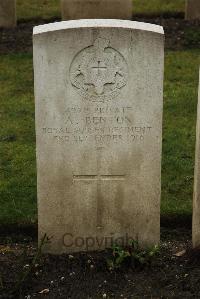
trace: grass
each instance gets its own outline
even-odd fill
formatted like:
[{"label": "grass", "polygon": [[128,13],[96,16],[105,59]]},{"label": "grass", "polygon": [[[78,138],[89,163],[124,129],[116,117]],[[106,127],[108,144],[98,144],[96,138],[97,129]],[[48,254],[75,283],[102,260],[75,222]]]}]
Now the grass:
[{"label": "grass", "polygon": [[60,0],[17,0],[17,11],[18,19],[24,19],[41,18],[45,19],[57,17],[61,17]]},{"label": "grass", "polygon": [[[17,54],[0,56],[0,117],[1,121],[0,132],[0,207],[0,224],[23,223],[31,223],[37,221],[36,202],[36,177],[35,154],[34,106],[33,85],[32,55],[27,54],[21,55]],[[193,179],[195,136],[197,93],[198,80],[199,50],[189,50],[180,52],[167,52],[165,64],[164,105],[164,125],[163,148],[162,183],[162,206],[161,211],[163,215],[170,214],[191,214]]]},{"label": "grass", "polygon": [[36,181],[35,158],[35,144],[34,121],[34,107],[33,88],[32,57],[29,55],[9,55],[7,56],[1,56],[0,63],[0,100],[1,104],[0,109],[0,117],[1,121],[0,132],[0,195],[0,223],[33,222],[36,217]]},{"label": "grass", "polygon": [[168,52],[166,55],[165,82],[164,87],[164,126],[163,145],[162,190],[162,212],[165,214],[191,214],[192,210],[193,176],[193,174],[195,147],[196,114],[198,85],[198,69],[200,61],[199,56],[200,53],[197,49],[192,51],[176,52]]},{"label": "grass", "polygon": [[[58,17],[60,18],[61,13],[60,12],[60,0],[17,0],[17,14],[19,20],[23,19],[41,18],[46,19]],[[133,0],[133,14],[156,14],[171,13],[184,12],[185,6],[185,0]]]},{"label": "grass", "polygon": [[180,12],[184,13],[185,9],[185,0],[138,0],[133,0],[133,13],[136,14],[142,14],[151,15],[149,14],[158,15],[170,13],[180,13]]}]

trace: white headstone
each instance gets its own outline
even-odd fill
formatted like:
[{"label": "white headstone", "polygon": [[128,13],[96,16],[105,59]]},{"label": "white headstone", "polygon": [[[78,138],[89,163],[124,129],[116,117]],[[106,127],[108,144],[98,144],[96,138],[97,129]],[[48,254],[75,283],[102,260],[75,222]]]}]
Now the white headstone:
[{"label": "white headstone", "polygon": [[132,0],[61,0],[61,9],[62,19],[64,20],[87,19],[91,19],[89,18],[96,19],[132,19],[132,8],[133,4]]},{"label": "white headstone", "polygon": [[143,245],[159,244],[160,230],[160,192],[163,94],[163,76],[164,44],[163,28],[156,25],[120,20],[77,20],[34,27],[34,49],[35,92],[38,189],[39,236],[46,234],[53,237],[45,251],[56,253],[75,251],[102,249],[109,246],[119,238],[126,243],[128,238],[137,239]]},{"label": "white headstone", "polygon": [[[194,188],[193,207],[193,229],[192,233],[193,239],[193,247],[197,247],[200,246],[200,79],[199,80],[199,88],[198,103],[197,118],[196,137],[196,148],[195,167],[194,184]],[[199,77],[200,78],[200,74]]]},{"label": "white headstone", "polygon": [[14,0],[0,0],[0,28],[11,28],[16,26],[16,1]]}]

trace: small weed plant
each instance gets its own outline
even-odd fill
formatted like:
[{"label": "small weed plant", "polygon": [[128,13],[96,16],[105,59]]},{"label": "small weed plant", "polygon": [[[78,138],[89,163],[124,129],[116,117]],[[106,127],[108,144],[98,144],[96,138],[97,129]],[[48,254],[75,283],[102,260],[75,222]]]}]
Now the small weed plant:
[{"label": "small weed plant", "polygon": [[28,281],[31,280],[32,275],[35,273],[35,266],[41,262],[43,247],[47,244],[49,243],[51,238],[48,238],[46,234],[45,234],[43,238],[42,238],[36,253],[31,260],[29,264],[26,263],[29,258],[28,257],[26,248],[25,250],[24,250],[21,257],[20,256],[21,271],[20,271],[13,287],[13,288],[10,289],[9,294],[8,293],[5,289],[4,283],[3,282],[3,278],[0,272],[0,299],[3,298],[8,299],[15,298],[13,299],[20,298],[18,299],[24,298],[24,289],[26,286]]},{"label": "small weed plant", "polygon": [[160,251],[159,246],[156,245],[151,247],[145,247],[147,248],[140,247],[139,242],[135,240],[132,240],[127,247],[124,248],[115,244],[112,248],[112,257],[108,259],[107,258],[107,263],[109,270],[113,270],[120,269],[122,266],[127,265],[133,268],[137,268],[142,267],[151,266],[153,261]]},{"label": "small weed plant", "polygon": [[[29,278],[33,272],[36,264],[39,263],[42,256],[42,251],[44,246],[50,242],[50,238],[45,234],[41,240],[41,241],[38,248],[36,253],[32,260],[28,266],[29,267],[22,267],[22,271],[19,273],[19,277],[17,281],[14,289],[14,293],[19,294],[21,295],[22,293],[23,288]],[[26,251],[24,251],[23,256],[23,263],[24,265],[27,258],[27,254]]]}]

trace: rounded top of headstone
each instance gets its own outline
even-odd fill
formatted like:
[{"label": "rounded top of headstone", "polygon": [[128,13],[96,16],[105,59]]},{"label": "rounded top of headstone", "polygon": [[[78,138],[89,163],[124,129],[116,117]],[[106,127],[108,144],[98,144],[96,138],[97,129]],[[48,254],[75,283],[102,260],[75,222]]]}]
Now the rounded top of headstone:
[{"label": "rounded top of headstone", "polygon": [[72,29],[87,28],[121,28],[128,29],[139,30],[157,33],[160,34],[164,34],[164,31],[162,26],[147,23],[132,21],[125,20],[109,19],[83,19],[79,20],[74,20],[59,22],[51,23],[34,27],[33,31],[33,35],[34,35],[51,32],[62,30]]}]

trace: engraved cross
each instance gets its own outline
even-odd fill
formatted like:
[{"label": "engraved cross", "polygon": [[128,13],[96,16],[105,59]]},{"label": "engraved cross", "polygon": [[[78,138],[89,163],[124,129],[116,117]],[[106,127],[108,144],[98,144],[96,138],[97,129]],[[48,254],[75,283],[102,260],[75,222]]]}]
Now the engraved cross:
[{"label": "engraved cross", "polygon": [[[98,229],[102,229],[103,227],[102,220],[104,206],[103,208],[103,202],[102,197],[103,199],[102,188],[102,181],[115,182],[125,181],[126,177],[126,175],[122,174],[114,174],[116,175],[110,174],[106,174],[96,173],[98,174],[77,175],[73,175],[73,181],[76,182],[96,182],[97,190],[96,188],[97,207],[97,227]],[[97,162],[97,169],[100,169],[100,164],[99,166],[100,159],[98,159]]]},{"label": "engraved cross", "polygon": [[73,181],[75,182],[79,181],[86,182],[96,182],[97,184],[97,225],[97,229],[102,229],[103,227],[102,219],[103,213],[103,208],[102,203],[103,205],[102,198],[103,197],[102,192],[101,185],[102,181],[109,181],[111,182],[116,181],[114,182],[124,181],[125,179],[125,175],[102,175],[96,174],[98,175],[74,175],[73,177]]},{"label": "engraved cross", "polygon": [[101,66],[101,63],[103,62],[99,61],[98,60],[98,65],[97,66],[93,66],[92,69],[97,70],[97,74],[100,75],[101,74],[101,70],[105,70],[108,68],[104,65]]}]

